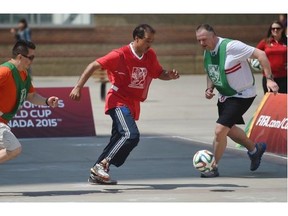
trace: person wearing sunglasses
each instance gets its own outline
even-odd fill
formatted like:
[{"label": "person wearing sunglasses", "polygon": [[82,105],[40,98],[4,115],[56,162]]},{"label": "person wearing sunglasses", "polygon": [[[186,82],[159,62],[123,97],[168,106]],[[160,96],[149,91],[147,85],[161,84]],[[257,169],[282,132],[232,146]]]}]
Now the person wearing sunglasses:
[{"label": "person wearing sunglasses", "polygon": [[19,141],[13,133],[8,125],[8,123],[16,114],[25,100],[26,100],[36,105],[43,105],[53,107],[58,107],[58,97],[54,96],[44,97],[36,92],[33,85],[29,74],[27,70],[33,62],[35,54],[36,47],[34,43],[27,41],[20,41],[22,40],[16,42],[12,50],[12,58],[8,61],[0,65],[0,163],[3,163],[16,157],[21,153],[21,145]]},{"label": "person wearing sunglasses", "polygon": [[[267,36],[258,43],[257,48],[264,51],[266,54],[270,63],[274,81],[278,84],[279,88],[278,93],[287,93],[287,37],[285,33],[285,28],[280,21],[274,21],[270,26],[267,33]],[[264,93],[269,92],[266,85],[267,79],[263,72],[262,84]]]}]

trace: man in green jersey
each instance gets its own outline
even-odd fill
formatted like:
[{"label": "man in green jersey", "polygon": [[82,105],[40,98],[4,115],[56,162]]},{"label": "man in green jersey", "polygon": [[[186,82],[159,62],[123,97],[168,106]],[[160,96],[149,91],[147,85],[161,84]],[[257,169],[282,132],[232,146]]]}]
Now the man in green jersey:
[{"label": "man in green jersey", "polygon": [[249,108],[256,96],[256,90],[253,75],[247,60],[248,58],[258,59],[262,67],[267,78],[267,88],[276,94],[279,88],[273,79],[269,62],[264,52],[254,47],[252,47],[240,41],[223,38],[217,36],[213,28],[207,24],[202,24],[197,27],[196,32],[196,39],[204,50],[204,67],[207,74],[207,88],[205,91],[205,98],[210,99],[215,95],[213,91],[215,87],[219,93],[217,106],[219,117],[216,122],[215,134],[213,142],[214,156],[216,161],[211,171],[201,173],[201,177],[206,178],[219,176],[218,164],[227,146],[227,136],[237,143],[241,143],[248,151],[248,155],[251,161],[250,170],[255,171],[259,167],[262,156],[266,149],[266,143],[255,143],[249,139],[243,130],[235,125],[238,124],[244,124],[243,115]]}]

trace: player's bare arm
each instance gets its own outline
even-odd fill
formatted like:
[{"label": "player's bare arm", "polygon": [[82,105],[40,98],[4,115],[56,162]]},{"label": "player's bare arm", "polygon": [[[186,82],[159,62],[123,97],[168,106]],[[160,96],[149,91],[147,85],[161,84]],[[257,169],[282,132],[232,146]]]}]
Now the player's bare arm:
[{"label": "player's bare arm", "polygon": [[29,93],[27,97],[27,100],[32,103],[36,105],[49,105],[47,106],[53,107],[53,108],[58,106],[58,102],[59,98],[55,96],[52,96],[47,98],[42,96],[35,92],[31,93]]},{"label": "player's bare arm", "polygon": [[205,91],[205,97],[208,99],[210,99],[214,97],[215,95],[215,93],[213,93],[214,87],[213,83],[212,82],[208,76],[207,77],[207,87]]},{"label": "player's bare arm", "polygon": [[100,69],[101,69],[101,65],[96,61],[93,61],[87,66],[83,72],[74,88],[72,90],[70,94],[70,98],[73,100],[79,101],[81,97],[81,90],[87,81],[91,76],[94,72]]},{"label": "player's bare arm", "polygon": [[258,59],[263,69],[265,75],[267,79],[267,89],[270,91],[275,93],[276,94],[278,92],[279,88],[276,82],[274,81],[270,65],[269,61],[264,51],[261,50],[256,48],[253,53],[251,57],[251,58],[255,58]]},{"label": "player's bare arm", "polygon": [[163,71],[159,78],[159,79],[164,80],[178,79],[180,76],[177,70],[174,69],[169,71],[163,70]]}]

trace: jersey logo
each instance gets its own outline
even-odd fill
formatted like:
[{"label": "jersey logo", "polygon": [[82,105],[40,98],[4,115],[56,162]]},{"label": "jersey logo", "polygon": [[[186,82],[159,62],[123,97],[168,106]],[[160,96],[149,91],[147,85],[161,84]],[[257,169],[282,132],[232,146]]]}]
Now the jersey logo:
[{"label": "jersey logo", "polygon": [[129,87],[133,88],[144,89],[145,81],[147,74],[148,73],[146,68],[138,67],[133,67],[132,71],[131,80],[131,84],[130,82]]},{"label": "jersey logo", "polygon": [[220,70],[218,65],[209,64],[208,67],[208,74],[212,82],[216,85],[221,86],[222,84],[220,74]]}]

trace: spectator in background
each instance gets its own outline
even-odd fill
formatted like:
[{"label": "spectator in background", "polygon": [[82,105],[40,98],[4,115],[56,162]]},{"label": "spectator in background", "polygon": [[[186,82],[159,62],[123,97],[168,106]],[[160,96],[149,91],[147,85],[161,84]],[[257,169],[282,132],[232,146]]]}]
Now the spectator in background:
[{"label": "spectator in background", "polygon": [[29,27],[28,26],[27,20],[23,18],[24,19],[20,19],[17,26],[17,29],[13,28],[9,31],[15,36],[16,41],[22,40],[27,41],[31,41],[31,31]]},{"label": "spectator in background", "polygon": [[288,35],[287,30],[287,14],[280,14],[279,17],[279,21],[283,24],[286,36]]},{"label": "spectator in background", "polygon": [[[18,21],[17,29],[13,28],[10,31],[14,36],[16,40],[16,42],[19,41],[27,41],[31,42],[31,31],[29,27],[28,26],[27,20],[24,18],[23,18]],[[29,74],[31,77],[32,79],[32,70],[30,66],[27,70]]]},{"label": "spectator in background", "polygon": [[[279,21],[273,21],[268,30],[266,38],[263,39],[258,43],[257,48],[264,51],[266,54],[270,63],[273,76],[274,80],[278,84],[279,88],[279,93],[287,93],[287,37],[285,33],[285,26]],[[264,94],[268,91],[266,84],[267,80],[263,72],[262,83]]]}]

